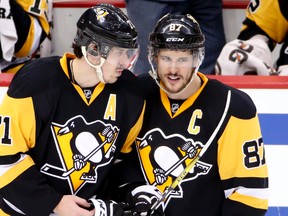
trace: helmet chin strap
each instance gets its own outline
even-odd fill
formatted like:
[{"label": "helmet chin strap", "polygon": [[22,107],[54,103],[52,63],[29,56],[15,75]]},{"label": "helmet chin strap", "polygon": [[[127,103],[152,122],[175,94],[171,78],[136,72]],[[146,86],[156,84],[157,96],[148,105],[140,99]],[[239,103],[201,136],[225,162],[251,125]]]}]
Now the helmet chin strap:
[{"label": "helmet chin strap", "polygon": [[103,63],[104,65],[105,59],[102,57],[101,56],[100,63],[99,65],[94,65],[90,62],[89,61],[87,58],[87,54],[86,47],[84,46],[82,46],[81,49],[83,55],[85,59],[89,66],[90,66],[95,69],[97,76],[101,82],[105,84],[106,83],[104,79],[102,69],[101,70]]}]

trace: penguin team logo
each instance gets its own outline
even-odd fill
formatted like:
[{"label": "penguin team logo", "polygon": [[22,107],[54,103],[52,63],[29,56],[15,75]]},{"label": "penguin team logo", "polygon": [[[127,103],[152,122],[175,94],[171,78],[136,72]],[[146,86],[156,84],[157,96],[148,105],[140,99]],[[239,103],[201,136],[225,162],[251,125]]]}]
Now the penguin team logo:
[{"label": "penguin team logo", "polygon": [[113,159],[116,148],[115,143],[119,132],[118,128],[109,124],[105,124],[101,121],[98,120],[90,123],[86,122],[83,116],[79,115],[68,120],[63,126],[53,122],[51,128],[57,150],[61,161],[62,167],[58,167],[54,165],[46,163],[41,169],[41,172],[59,179],[68,180],[72,194],[76,193],[87,183],[93,183],[97,182],[97,169],[106,165]]},{"label": "penguin team logo", "polygon": [[[143,138],[137,138],[136,143],[139,156],[140,156],[142,169],[147,182],[148,182],[152,185],[156,186],[163,192],[165,191],[187,166],[196,156],[203,147],[203,143],[189,139],[188,139],[179,134],[175,134],[167,136],[158,128],[148,131]],[[213,165],[200,161],[199,160],[189,172],[186,177],[170,195],[165,203],[165,207],[172,197],[177,198],[183,198],[183,192],[181,183],[194,180],[200,176],[208,174],[212,166]]]},{"label": "penguin team logo", "polygon": [[109,13],[108,11],[102,8],[97,8],[96,10],[97,20],[104,20],[105,18]]}]

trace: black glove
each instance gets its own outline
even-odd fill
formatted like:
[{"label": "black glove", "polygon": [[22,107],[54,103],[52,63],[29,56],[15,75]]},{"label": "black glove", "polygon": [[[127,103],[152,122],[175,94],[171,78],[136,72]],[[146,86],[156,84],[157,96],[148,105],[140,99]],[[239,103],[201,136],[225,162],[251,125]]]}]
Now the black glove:
[{"label": "black glove", "polygon": [[162,205],[160,205],[151,215],[151,208],[156,201],[161,198],[162,194],[162,193],[157,187],[150,185],[144,185],[136,188],[132,191],[128,200],[129,207],[131,208],[131,215],[136,216],[151,216],[149,215],[158,216],[164,216],[164,211]]},{"label": "black glove", "polygon": [[111,200],[104,200],[91,198],[90,200],[89,198],[89,202],[94,206],[95,212],[94,216],[111,216],[109,215],[118,216],[122,216],[124,213],[124,208],[128,207],[127,206],[126,204],[122,203],[117,203]]}]

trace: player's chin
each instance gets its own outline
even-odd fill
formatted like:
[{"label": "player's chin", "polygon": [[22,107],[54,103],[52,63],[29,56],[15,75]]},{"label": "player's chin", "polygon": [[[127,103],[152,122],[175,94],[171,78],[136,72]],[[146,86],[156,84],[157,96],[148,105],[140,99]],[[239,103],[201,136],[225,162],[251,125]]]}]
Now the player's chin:
[{"label": "player's chin", "polygon": [[119,76],[114,76],[116,77],[110,77],[109,80],[106,80],[106,83],[112,84],[116,82],[118,80]]},{"label": "player's chin", "polygon": [[179,81],[173,82],[166,81],[165,83],[164,81],[165,86],[169,92],[177,92],[181,87],[182,86],[180,82]]},{"label": "player's chin", "polygon": [[174,86],[169,85],[165,85],[163,86],[164,90],[165,90],[170,93],[173,94],[174,94],[178,92],[178,88],[177,88]]},{"label": "player's chin", "polygon": [[106,84],[107,83],[111,84],[116,82],[122,74],[123,69],[119,70],[121,69],[117,70],[116,71],[113,75],[110,76],[108,80],[106,80]]}]

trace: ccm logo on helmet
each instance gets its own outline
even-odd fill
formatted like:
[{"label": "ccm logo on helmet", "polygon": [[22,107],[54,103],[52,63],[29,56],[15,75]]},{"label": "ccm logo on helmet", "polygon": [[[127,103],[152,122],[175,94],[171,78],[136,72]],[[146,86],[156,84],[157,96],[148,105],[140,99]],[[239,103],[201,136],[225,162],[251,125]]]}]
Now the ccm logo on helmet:
[{"label": "ccm logo on helmet", "polygon": [[184,41],[184,38],[166,38],[166,42],[180,42]]}]

